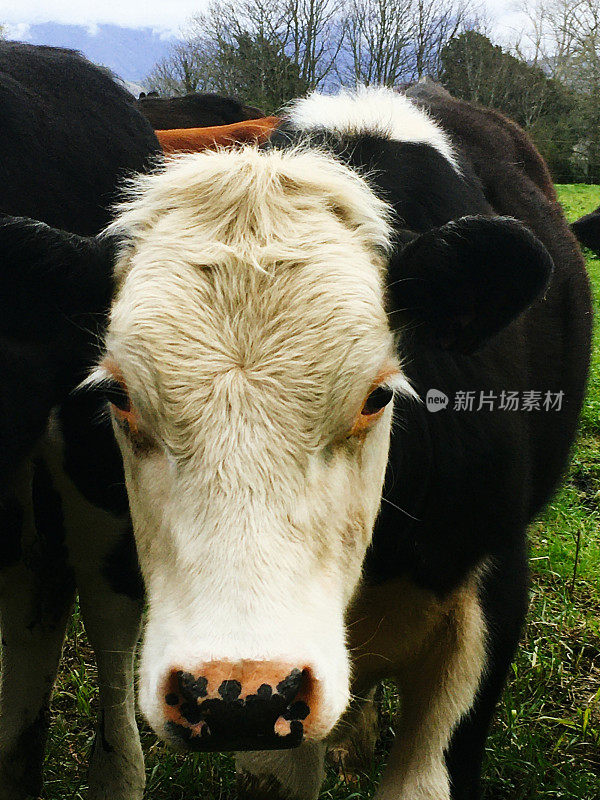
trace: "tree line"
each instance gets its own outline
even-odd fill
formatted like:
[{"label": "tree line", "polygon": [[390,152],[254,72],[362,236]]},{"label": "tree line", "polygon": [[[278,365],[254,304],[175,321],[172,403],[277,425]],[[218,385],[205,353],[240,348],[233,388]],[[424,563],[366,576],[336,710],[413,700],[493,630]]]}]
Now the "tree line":
[{"label": "tree line", "polygon": [[375,83],[398,87],[427,77],[442,84],[454,95],[504,112],[528,130],[548,162],[557,182],[600,181],[600,0],[522,0],[521,10],[527,23],[511,42],[499,44],[492,35],[490,21],[468,0],[213,0],[206,10],[191,19],[181,39],[147,77],[148,88],[167,95],[195,92],[212,92],[235,95],[248,104],[273,112],[291,99],[314,89],[330,91],[338,86]]}]

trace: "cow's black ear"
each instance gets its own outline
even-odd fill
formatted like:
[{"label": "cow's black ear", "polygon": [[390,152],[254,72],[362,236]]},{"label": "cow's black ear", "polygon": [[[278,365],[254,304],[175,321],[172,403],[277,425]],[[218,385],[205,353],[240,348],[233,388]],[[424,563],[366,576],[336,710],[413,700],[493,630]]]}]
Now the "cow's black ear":
[{"label": "cow's black ear", "polygon": [[84,237],[53,228],[43,223],[27,218],[0,215],[0,334],[17,339],[36,340],[52,338],[69,327],[74,328],[88,315],[102,315],[108,308],[112,291],[112,269],[115,247],[114,241],[104,237]]},{"label": "cow's black ear", "polygon": [[458,352],[471,353],[512,321],[537,298],[547,285],[553,266],[552,258],[542,243],[521,223],[511,218],[473,216],[462,218],[422,234],[405,244],[400,244],[389,265],[389,289],[392,324],[413,323],[421,336],[425,336],[435,346]]}]

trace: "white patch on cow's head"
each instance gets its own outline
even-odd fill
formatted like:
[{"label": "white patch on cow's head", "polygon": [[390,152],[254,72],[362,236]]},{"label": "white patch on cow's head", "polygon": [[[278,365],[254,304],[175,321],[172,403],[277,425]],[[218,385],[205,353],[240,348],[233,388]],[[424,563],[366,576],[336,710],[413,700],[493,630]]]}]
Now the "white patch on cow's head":
[{"label": "white patch on cow's head", "polygon": [[344,135],[377,134],[392,140],[427,144],[433,147],[447,159],[458,172],[459,167],[450,137],[424,110],[407,97],[388,87],[378,86],[360,86],[353,90],[343,90],[334,95],[325,95],[315,92],[304,98],[293,101],[285,111],[285,116],[298,130],[328,130]]},{"label": "white patch on cow's head", "polygon": [[118,290],[112,307],[101,379],[111,376],[128,389],[130,408],[114,408],[115,428],[123,454],[134,531],[150,604],[141,661],[140,703],[154,730],[166,737],[163,688],[170,669],[198,673],[198,664],[260,662],[308,667],[319,691],[306,733],[316,738],[326,735],[348,703],[349,661],[345,646],[344,614],[357,585],[379,504],[389,445],[392,403],[371,416],[364,409],[365,400],[377,385],[412,393],[400,370],[384,307],[384,269],[389,240],[388,210],[360,177],[327,155],[302,150],[285,153],[247,148],[237,151],[194,154],[174,160],[160,173],[140,178],[112,228],[127,240],[116,268]]}]

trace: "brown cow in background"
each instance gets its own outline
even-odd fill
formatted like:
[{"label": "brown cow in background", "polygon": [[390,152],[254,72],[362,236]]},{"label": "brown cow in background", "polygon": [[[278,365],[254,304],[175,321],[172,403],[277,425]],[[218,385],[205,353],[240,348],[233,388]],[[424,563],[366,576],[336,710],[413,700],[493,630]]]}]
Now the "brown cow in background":
[{"label": "brown cow in background", "polygon": [[264,112],[257,108],[245,105],[235,98],[209,93],[192,93],[184,96],[170,97],[160,97],[152,95],[141,95],[137,102],[137,107],[150,122],[154,130],[203,127],[230,124],[265,116]]},{"label": "brown cow in background", "polygon": [[261,144],[267,141],[280,121],[280,117],[266,117],[259,119],[240,122],[229,125],[225,125],[196,128],[188,128],[168,130],[156,130],[157,137],[165,154],[173,154],[179,152],[194,152],[221,146],[231,146],[237,144]]}]

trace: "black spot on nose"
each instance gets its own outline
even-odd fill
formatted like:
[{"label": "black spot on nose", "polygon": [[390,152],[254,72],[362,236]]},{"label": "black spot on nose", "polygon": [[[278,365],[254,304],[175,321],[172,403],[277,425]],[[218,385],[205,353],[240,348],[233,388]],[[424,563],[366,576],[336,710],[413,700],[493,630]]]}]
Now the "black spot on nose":
[{"label": "black spot on nose", "polygon": [[285,698],[290,703],[297,695],[300,689],[302,681],[302,671],[298,669],[294,669],[288,676],[277,685],[277,692]]},{"label": "black spot on nose", "polygon": [[291,704],[291,706],[283,714],[284,718],[288,720],[304,720],[309,715],[310,711],[309,707],[304,701],[298,701]]},{"label": "black spot on nose", "polygon": [[238,699],[242,688],[240,683],[235,680],[224,680],[219,687],[219,694],[224,701],[232,702]]},{"label": "black spot on nose", "polygon": [[206,710],[201,710],[197,704],[193,702],[185,702],[180,707],[180,713],[190,725],[197,725],[205,719],[206,715]]},{"label": "black spot on nose", "polygon": [[183,698],[189,702],[195,702],[199,699],[207,696],[207,691],[208,681],[206,677],[201,676],[196,679],[191,673],[181,672],[178,675],[178,686]]}]

